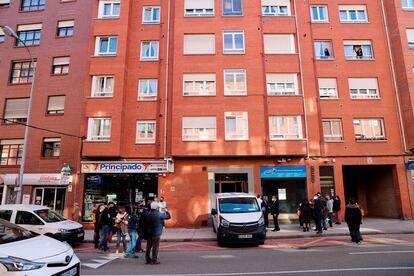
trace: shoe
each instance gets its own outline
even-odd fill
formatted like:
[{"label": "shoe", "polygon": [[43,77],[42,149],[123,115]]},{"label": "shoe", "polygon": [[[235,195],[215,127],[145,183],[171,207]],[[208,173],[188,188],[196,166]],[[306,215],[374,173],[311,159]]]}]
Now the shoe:
[{"label": "shoe", "polygon": [[144,253],[147,252],[143,249],[141,249],[141,251],[138,252]]},{"label": "shoe", "polygon": [[317,231],[316,234],[323,234],[323,232],[321,231]]},{"label": "shoe", "polygon": [[338,222],[335,222],[335,224],[340,225],[342,223]]},{"label": "shoe", "polygon": [[278,231],[275,229],[270,230],[273,232]]},{"label": "shoe", "polygon": [[152,262],[150,261],[146,261],[145,265],[146,264],[149,265],[147,264],[152,264]]},{"label": "shoe", "polygon": [[158,261],[152,261],[152,265],[157,265],[161,263]]},{"label": "shoe", "polygon": [[307,231],[306,228],[303,228],[303,232],[306,232]]},{"label": "shoe", "polygon": [[326,230],[324,231],[328,230],[325,226],[323,229],[324,230]]}]

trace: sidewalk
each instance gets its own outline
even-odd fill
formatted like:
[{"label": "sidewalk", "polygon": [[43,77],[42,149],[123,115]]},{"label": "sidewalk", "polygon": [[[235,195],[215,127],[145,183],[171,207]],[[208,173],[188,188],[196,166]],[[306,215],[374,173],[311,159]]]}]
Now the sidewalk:
[{"label": "sidewalk", "polygon": [[[412,220],[407,221],[394,219],[365,219],[363,224],[361,226],[361,234],[414,234],[414,221]],[[349,234],[346,223],[342,223],[341,225],[334,225],[334,227],[330,228],[321,235],[316,235],[315,231],[306,232],[302,232],[302,228],[300,228],[299,224],[280,224],[281,231],[277,232],[267,231],[267,239],[275,239],[298,238],[321,236],[348,236]],[[212,228],[208,227],[204,227],[202,228],[166,228],[162,236],[162,241],[175,242],[216,241],[216,236],[213,232]],[[93,242],[93,230],[85,230],[85,242]]]}]

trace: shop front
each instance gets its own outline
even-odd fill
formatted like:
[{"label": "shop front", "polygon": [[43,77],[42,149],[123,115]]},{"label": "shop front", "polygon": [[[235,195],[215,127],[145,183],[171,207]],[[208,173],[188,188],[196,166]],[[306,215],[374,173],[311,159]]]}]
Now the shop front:
[{"label": "shop front", "polygon": [[114,201],[121,205],[133,205],[144,199],[153,199],[158,197],[158,178],[159,174],[165,174],[173,170],[170,161],[153,161],[151,162],[82,162],[82,172],[84,175],[84,183],[83,220],[86,222],[92,222],[92,210],[96,204],[105,204],[109,202]]},{"label": "shop front", "polygon": [[260,168],[262,194],[269,197],[269,201],[272,196],[277,196],[280,206],[280,213],[285,214],[291,214],[295,213],[300,202],[307,198],[306,171],[306,166],[265,166]]}]

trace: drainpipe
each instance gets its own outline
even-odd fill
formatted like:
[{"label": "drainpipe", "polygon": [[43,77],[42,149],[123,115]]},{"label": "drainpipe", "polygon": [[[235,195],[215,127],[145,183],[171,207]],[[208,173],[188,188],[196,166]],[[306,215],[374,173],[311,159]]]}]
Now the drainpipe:
[{"label": "drainpipe", "polygon": [[170,32],[171,4],[171,0],[168,0],[168,9],[167,30],[167,34],[166,41],[167,39],[166,58],[166,71],[165,78],[166,82],[165,87],[165,97],[164,118],[164,124],[163,143],[163,154],[164,160],[167,160],[167,138],[168,116],[168,107],[169,103],[168,99],[169,79],[169,64]]},{"label": "drainpipe", "polygon": [[296,0],[293,1],[294,6],[295,18],[296,31],[298,44],[298,54],[299,60],[300,74],[301,82],[302,98],[302,102],[304,113],[304,121],[306,140],[306,157],[308,160],[310,156],[309,143],[308,126],[307,111],[305,97],[305,90],[303,73],[302,60],[301,52],[300,39],[300,35],[298,23],[298,18],[297,11]]}]

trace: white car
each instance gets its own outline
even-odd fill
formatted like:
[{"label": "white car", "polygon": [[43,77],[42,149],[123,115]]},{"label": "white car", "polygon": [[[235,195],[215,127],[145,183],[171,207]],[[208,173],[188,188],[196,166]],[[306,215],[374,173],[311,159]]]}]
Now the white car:
[{"label": "white car", "polygon": [[61,242],[49,237],[31,232],[23,228],[8,222],[0,218],[0,275],[31,276],[44,276],[48,275],[59,276],[71,276],[80,275],[80,261],[74,253],[73,249],[66,243]]},{"label": "white car", "polygon": [[3,219],[20,226],[30,231],[55,238],[61,241],[76,242],[81,242],[84,238],[84,230],[82,225],[76,222],[66,219],[62,216],[47,207],[38,205],[19,205],[15,204],[13,205],[0,205],[0,219]]}]

